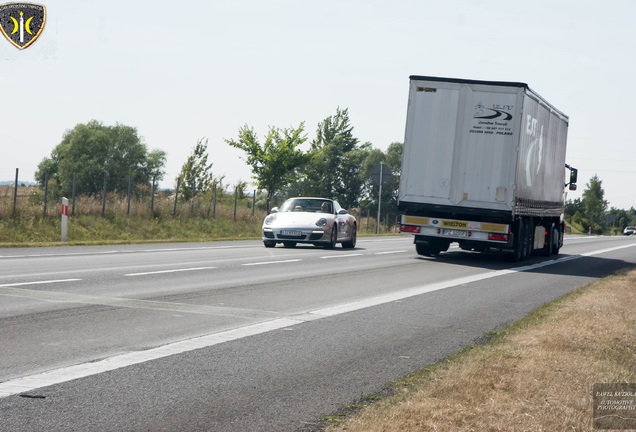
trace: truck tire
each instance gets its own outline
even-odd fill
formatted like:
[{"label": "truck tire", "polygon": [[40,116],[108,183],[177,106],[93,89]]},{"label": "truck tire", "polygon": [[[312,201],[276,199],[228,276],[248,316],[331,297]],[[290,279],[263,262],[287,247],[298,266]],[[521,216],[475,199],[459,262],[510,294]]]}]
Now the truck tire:
[{"label": "truck tire", "polygon": [[418,242],[419,243],[415,243],[416,253],[417,251],[418,255],[430,257],[438,256],[440,254],[440,250],[432,246],[428,243]]},{"label": "truck tire", "polygon": [[532,218],[528,218],[526,221],[526,237],[527,247],[526,256],[529,257],[532,255],[534,248],[534,224]]},{"label": "truck tire", "polygon": [[554,227],[553,228],[553,245],[552,252],[554,255],[558,255],[561,245],[561,235],[558,228],[556,226]]},{"label": "truck tire", "polygon": [[440,253],[447,251],[450,245],[450,242],[443,239],[429,238],[424,241],[415,242],[417,254],[424,256],[439,256]]},{"label": "truck tire", "polygon": [[554,224],[551,225],[543,228],[545,229],[545,230],[548,234],[546,239],[544,239],[544,246],[542,255],[546,256],[550,256],[555,253],[554,252],[554,230],[555,232]]},{"label": "truck tire", "polygon": [[514,238],[512,260],[514,262],[519,262],[525,259],[526,251],[526,246],[525,242],[526,232],[524,220],[520,218],[516,221],[513,234]]}]

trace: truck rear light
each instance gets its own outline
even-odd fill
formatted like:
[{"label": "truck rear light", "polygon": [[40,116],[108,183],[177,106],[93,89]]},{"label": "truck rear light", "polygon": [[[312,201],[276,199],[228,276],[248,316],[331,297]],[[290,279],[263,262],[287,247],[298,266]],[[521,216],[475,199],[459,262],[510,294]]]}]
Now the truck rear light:
[{"label": "truck rear light", "polygon": [[509,238],[508,234],[489,233],[488,236],[488,240],[495,241],[507,242]]},{"label": "truck rear light", "polygon": [[401,232],[414,233],[420,233],[420,226],[408,225],[401,224],[400,226],[400,230]]}]

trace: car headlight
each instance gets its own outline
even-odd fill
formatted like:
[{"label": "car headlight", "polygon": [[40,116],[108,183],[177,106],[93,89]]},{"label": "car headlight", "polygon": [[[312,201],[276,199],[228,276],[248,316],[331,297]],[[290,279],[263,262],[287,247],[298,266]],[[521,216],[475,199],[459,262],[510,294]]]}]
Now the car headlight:
[{"label": "car headlight", "polygon": [[316,226],[323,227],[327,224],[327,219],[325,218],[320,218],[315,224]]},{"label": "car headlight", "polygon": [[270,225],[275,219],[275,215],[270,215],[265,218],[264,223],[266,225]]}]

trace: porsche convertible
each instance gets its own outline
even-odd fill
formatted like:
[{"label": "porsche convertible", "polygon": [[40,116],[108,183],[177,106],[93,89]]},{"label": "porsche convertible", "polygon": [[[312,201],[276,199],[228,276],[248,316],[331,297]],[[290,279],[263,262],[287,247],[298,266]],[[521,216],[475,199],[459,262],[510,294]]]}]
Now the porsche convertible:
[{"label": "porsche convertible", "polygon": [[265,217],[262,228],[264,246],[270,248],[280,243],[289,248],[295,247],[298,243],[311,244],[331,249],[335,247],[337,243],[341,243],[343,248],[354,248],[356,244],[357,228],[356,219],[345,209],[341,208],[338,202],[330,199],[311,197],[296,197],[286,200],[280,208],[276,207],[272,208],[270,213]]}]

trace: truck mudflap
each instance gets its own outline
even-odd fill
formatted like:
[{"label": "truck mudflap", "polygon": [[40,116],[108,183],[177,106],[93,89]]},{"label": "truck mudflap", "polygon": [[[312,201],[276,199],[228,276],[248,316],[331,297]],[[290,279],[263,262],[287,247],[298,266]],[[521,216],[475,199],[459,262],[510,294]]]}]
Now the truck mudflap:
[{"label": "truck mudflap", "polygon": [[429,217],[406,215],[402,215],[401,219],[400,232],[409,233],[419,236],[435,237],[448,239],[450,241],[490,242],[495,246],[497,245],[504,246],[512,244],[513,238],[509,224],[494,223]]}]

